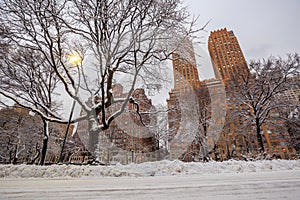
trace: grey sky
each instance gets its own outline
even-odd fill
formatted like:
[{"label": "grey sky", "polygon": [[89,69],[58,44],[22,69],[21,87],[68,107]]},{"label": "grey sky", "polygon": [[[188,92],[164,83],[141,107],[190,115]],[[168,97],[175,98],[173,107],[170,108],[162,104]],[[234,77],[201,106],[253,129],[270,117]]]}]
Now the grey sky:
[{"label": "grey sky", "polygon": [[[211,31],[226,27],[229,30],[233,30],[238,39],[247,61],[254,59],[267,58],[272,55],[285,57],[284,56],[288,53],[300,52],[300,0],[183,0],[184,4],[188,6],[191,13],[196,16],[200,16],[198,20],[198,27],[204,24],[211,19],[211,21],[206,28],[207,32],[200,32],[198,36],[203,36],[202,42],[206,43],[210,32]],[[200,79],[209,78],[213,76],[210,63],[206,44],[201,45],[202,51],[200,53],[203,58],[199,58],[200,65],[199,69]]]}]

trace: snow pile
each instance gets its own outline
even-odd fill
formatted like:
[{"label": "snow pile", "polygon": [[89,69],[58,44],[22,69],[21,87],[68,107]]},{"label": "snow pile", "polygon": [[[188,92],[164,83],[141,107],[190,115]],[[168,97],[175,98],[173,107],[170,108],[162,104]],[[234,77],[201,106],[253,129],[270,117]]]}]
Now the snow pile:
[{"label": "snow pile", "polygon": [[88,177],[98,177],[109,176],[113,177],[128,176],[136,177],[145,176],[155,176],[178,175],[192,175],[209,174],[232,173],[239,173],[262,172],[273,171],[296,170],[300,170],[300,160],[273,160],[251,161],[235,161],[233,160],[221,162],[195,163],[185,163],[178,160],[172,161],[163,160],[163,161],[142,163],[140,164],[134,164],[124,165],[118,164],[114,166],[92,166],[88,165],[84,166],[68,165],[37,166],[35,165],[0,165],[0,178],[55,178]]}]

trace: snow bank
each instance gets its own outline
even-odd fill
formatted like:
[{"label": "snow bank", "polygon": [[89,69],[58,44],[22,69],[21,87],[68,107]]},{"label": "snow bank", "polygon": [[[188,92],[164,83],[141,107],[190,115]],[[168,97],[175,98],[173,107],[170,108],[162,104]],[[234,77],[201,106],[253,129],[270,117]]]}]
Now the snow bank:
[{"label": "snow bank", "polygon": [[215,174],[226,173],[238,173],[261,172],[272,171],[295,170],[300,170],[300,160],[275,160],[249,161],[233,161],[235,160],[220,162],[196,163],[185,163],[178,160],[172,161],[163,160],[165,161],[151,162],[136,164],[122,165],[118,164],[114,166],[93,166],[57,165],[47,166],[25,165],[0,165],[0,178],[56,178],[101,177],[108,176],[113,177],[130,176],[134,177],[147,176],[185,175]]}]

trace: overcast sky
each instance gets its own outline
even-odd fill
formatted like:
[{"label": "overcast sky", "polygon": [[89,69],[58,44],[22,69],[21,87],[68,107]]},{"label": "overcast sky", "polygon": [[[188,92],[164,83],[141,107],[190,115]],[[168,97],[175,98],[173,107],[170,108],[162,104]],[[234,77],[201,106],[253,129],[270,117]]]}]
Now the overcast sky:
[{"label": "overcast sky", "polygon": [[211,20],[206,28],[207,32],[200,32],[198,36],[203,36],[202,42],[205,42],[205,45],[201,45],[201,53],[202,58],[197,60],[200,65],[199,69],[200,79],[209,78],[213,76],[213,72],[211,68],[210,60],[208,56],[207,41],[209,35],[211,31],[226,27],[228,31],[232,29],[239,42],[247,61],[254,59],[267,58],[271,55],[284,57],[288,53],[300,52],[300,0],[183,0],[184,4],[187,5],[191,13],[196,16],[199,16],[198,27],[205,24],[207,21]]}]

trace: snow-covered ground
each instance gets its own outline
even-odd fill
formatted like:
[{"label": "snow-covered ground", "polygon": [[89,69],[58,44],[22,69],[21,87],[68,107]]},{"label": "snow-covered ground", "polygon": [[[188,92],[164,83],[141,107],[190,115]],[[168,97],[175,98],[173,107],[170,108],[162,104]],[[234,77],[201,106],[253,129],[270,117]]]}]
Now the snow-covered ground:
[{"label": "snow-covered ground", "polygon": [[59,178],[102,177],[110,176],[113,177],[128,176],[132,177],[151,176],[182,175],[218,174],[229,173],[261,172],[292,170],[300,170],[300,160],[272,160],[250,161],[237,161],[233,160],[221,162],[193,163],[185,163],[178,160],[173,161],[163,160],[165,161],[149,162],[138,164],[123,165],[119,164],[111,166],[94,166],[58,165],[46,166],[24,165],[0,165],[0,178]]},{"label": "snow-covered ground", "polygon": [[300,195],[300,160],[294,160],[288,161],[284,160],[262,161],[249,162],[241,161],[212,162],[206,163],[183,163],[177,160],[175,161],[164,161],[148,163],[125,165],[107,166],[49,166],[45,167],[21,165],[17,166],[9,165],[4,165],[0,166],[0,199],[20,199],[24,200],[45,199],[127,199],[137,200],[146,199],[204,199],[208,200],[227,199],[299,199]]}]

